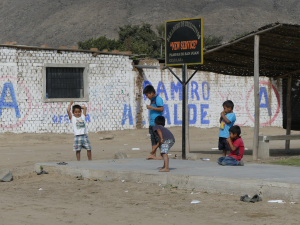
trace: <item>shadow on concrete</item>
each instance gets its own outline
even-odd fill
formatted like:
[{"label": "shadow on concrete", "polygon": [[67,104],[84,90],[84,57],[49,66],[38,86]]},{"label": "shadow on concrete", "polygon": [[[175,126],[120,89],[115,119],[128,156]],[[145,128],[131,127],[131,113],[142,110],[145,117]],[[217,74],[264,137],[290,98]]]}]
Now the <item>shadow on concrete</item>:
[{"label": "shadow on concrete", "polygon": [[[176,170],[178,168],[173,168],[169,167],[169,170]],[[158,167],[157,170],[158,170],[162,167]]]}]

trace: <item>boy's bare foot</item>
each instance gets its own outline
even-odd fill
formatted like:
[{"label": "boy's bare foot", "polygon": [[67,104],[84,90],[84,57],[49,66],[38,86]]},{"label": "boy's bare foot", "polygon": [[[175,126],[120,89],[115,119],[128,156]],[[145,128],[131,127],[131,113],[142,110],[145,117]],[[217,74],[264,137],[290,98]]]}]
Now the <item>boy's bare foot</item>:
[{"label": "boy's bare foot", "polygon": [[160,169],[159,167],[159,171],[165,169],[165,167],[161,167]]},{"label": "boy's bare foot", "polygon": [[169,172],[169,169],[165,168],[160,170],[158,171],[160,172]]},{"label": "boy's bare foot", "polygon": [[155,158],[158,160],[162,160],[164,158],[161,156],[157,157],[159,158]]},{"label": "boy's bare foot", "polygon": [[151,155],[147,157],[146,160],[154,159],[158,159],[153,155]]}]

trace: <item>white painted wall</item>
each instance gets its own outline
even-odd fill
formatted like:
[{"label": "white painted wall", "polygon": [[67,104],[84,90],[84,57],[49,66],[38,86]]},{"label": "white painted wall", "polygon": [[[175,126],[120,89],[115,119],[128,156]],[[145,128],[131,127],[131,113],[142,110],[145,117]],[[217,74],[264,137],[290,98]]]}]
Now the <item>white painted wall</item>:
[{"label": "white painted wall", "polygon": [[[54,103],[44,103],[42,99],[42,71],[44,64],[48,63],[65,64],[89,64],[89,102],[77,102],[75,103],[87,105],[88,111],[87,123],[89,132],[96,132],[102,130],[117,130],[135,128],[126,120],[122,125],[124,106],[132,105],[132,111],[136,110],[133,97],[134,85],[134,76],[132,62],[128,56],[116,55],[100,55],[93,57],[91,53],[75,52],[70,52],[64,51],[60,54],[55,50],[51,51],[41,50],[25,50],[1,47],[0,52],[0,108],[1,112],[0,119],[0,132],[10,132],[19,133],[23,132],[38,133],[46,132],[63,133],[72,133],[72,127],[68,120],[67,111],[68,102]],[[15,98],[17,105],[13,105],[12,90],[15,94]],[[3,87],[13,87],[6,92]]]},{"label": "white painted wall", "polygon": [[[190,113],[190,125],[203,128],[218,127],[219,123],[220,114],[223,109],[221,104],[226,100],[232,100],[235,105],[234,111],[237,118],[236,124],[243,126],[254,126],[254,108],[253,77],[230,76],[206,72],[198,72],[189,83],[189,89],[188,93],[189,97]],[[164,101],[165,107],[164,117],[168,118],[168,126],[180,125],[182,116],[181,98],[179,91],[182,91],[179,84],[177,93],[173,85],[178,85],[179,83],[175,77],[167,70],[144,69],[143,75],[145,80],[144,85],[149,81],[155,88]],[[281,81],[271,81],[271,85],[269,78],[261,77],[260,80],[261,105],[260,112],[260,122],[261,126],[275,126],[282,127],[281,97],[282,95]],[[143,121],[148,128],[148,115],[144,102],[143,107]],[[173,69],[180,79],[181,77],[181,69]],[[195,71],[189,71],[190,76]],[[153,65],[159,65],[154,63]]]},{"label": "white painted wall", "polygon": [[[27,50],[8,47],[0,47],[0,133],[6,132],[23,133],[21,132],[38,133],[48,132],[59,133],[73,133],[71,124],[69,124],[67,113],[68,102],[50,103],[44,103],[42,98],[43,66],[48,63],[65,64],[89,64],[89,102],[77,102],[75,103],[87,105],[88,109],[87,125],[90,132],[96,132],[106,130],[134,129],[136,125],[136,114],[137,110],[136,95],[142,93],[142,87],[136,86],[137,72],[133,70],[132,63],[128,56],[116,55],[100,55],[93,57],[91,53],[62,51],[61,55],[55,50]],[[230,99],[235,103],[234,111],[237,116],[237,124],[247,126],[253,126],[254,107],[253,92],[253,77],[226,76],[203,72],[198,72],[189,84],[189,102],[191,110],[190,125],[203,128],[217,127],[222,106],[223,101]],[[143,69],[144,84],[150,83],[158,90],[158,94],[163,98],[165,106],[164,114],[167,119],[167,126],[177,126],[181,124],[181,103],[180,96],[181,88],[178,82],[168,70]],[[282,94],[281,81],[268,85],[269,78],[261,78],[261,126],[277,126],[282,127],[281,98]],[[143,97],[141,104],[144,127],[148,127],[148,111]],[[181,78],[181,69],[174,69],[175,73]]]}]

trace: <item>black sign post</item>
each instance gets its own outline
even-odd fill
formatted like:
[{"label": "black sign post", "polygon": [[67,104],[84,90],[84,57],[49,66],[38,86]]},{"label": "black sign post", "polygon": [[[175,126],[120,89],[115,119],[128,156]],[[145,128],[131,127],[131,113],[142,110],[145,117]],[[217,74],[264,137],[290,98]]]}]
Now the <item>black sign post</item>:
[{"label": "black sign post", "polygon": [[[182,159],[186,159],[186,106],[187,104],[186,87],[188,83],[196,73],[199,68],[193,73],[191,77],[187,80],[186,73],[187,75],[187,69],[186,65],[203,64],[203,23],[202,18],[197,18],[193,19],[175,20],[165,22],[165,50],[166,48],[165,57],[165,63],[170,72],[175,76],[182,85]],[[180,66],[182,65],[182,80],[171,70],[169,66]]]}]

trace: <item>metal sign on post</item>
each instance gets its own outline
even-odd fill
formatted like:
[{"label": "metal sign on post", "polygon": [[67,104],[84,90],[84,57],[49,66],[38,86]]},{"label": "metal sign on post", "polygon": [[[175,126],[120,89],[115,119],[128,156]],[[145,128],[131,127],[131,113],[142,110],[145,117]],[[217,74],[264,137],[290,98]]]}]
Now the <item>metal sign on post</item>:
[{"label": "metal sign on post", "polygon": [[[188,111],[187,102],[186,86],[192,78],[196,73],[200,67],[193,73],[191,77],[187,81],[187,65],[203,64],[203,22],[202,18],[196,18],[192,19],[188,19],[165,21],[165,64],[169,70],[178,80],[182,85],[182,159],[186,159],[186,132],[188,129],[189,123],[189,119],[186,115],[186,111]],[[168,66],[178,66],[182,64],[182,81]]]},{"label": "metal sign on post", "polygon": [[186,64],[186,65],[197,64],[203,64],[203,34],[202,18],[196,18],[194,19],[174,20],[165,22],[165,46],[166,51],[165,58],[165,62],[166,66],[172,66]]}]

